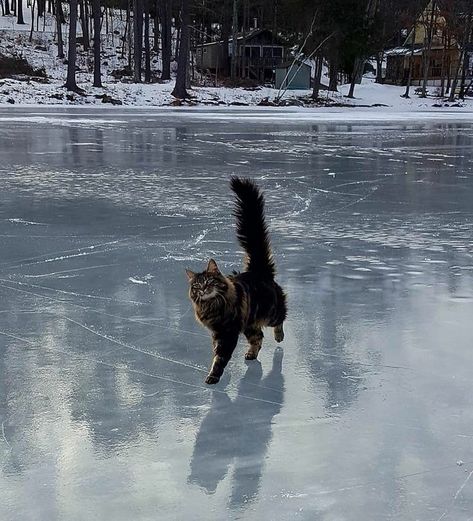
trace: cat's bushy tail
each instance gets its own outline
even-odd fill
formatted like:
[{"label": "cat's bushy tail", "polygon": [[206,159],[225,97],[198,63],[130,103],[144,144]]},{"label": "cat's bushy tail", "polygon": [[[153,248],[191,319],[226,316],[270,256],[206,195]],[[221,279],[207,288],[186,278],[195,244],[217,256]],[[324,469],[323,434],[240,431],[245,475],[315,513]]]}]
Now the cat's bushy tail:
[{"label": "cat's bushy tail", "polygon": [[264,214],[264,199],[262,194],[257,186],[253,181],[249,179],[232,176],[231,181],[231,189],[236,195],[236,201],[235,212],[237,231],[237,237],[240,244],[245,251],[247,256],[246,263],[246,271],[254,273],[266,278],[274,278],[275,272],[275,266],[272,254],[268,231]]}]

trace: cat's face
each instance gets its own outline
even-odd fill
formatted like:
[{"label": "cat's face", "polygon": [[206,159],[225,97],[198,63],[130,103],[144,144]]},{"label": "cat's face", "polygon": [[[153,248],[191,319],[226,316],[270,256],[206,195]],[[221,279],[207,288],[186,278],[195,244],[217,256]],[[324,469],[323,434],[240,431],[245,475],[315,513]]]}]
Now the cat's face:
[{"label": "cat's face", "polygon": [[196,303],[200,303],[214,299],[224,298],[228,289],[228,285],[224,277],[219,270],[215,261],[211,258],[206,270],[200,273],[195,273],[189,270],[186,271],[190,286],[189,291],[189,295],[192,301]]}]

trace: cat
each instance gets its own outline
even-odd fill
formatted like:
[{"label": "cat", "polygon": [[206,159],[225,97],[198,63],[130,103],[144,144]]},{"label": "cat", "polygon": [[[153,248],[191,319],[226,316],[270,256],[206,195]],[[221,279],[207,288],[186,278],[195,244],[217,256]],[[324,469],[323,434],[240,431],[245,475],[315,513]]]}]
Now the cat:
[{"label": "cat", "polygon": [[236,347],[240,333],[244,334],[249,344],[245,357],[248,361],[256,359],[262,346],[263,334],[262,327],[269,326],[273,328],[275,341],[279,343],[284,339],[283,323],[287,314],[286,297],[282,288],[275,280],[275,266],[264,213],[264,198],[258,187],[252,180],[233,176],[229,184],[236,197],[235,211],[237,239],[246,253],[244,271],[240,273],[235,272],[231,275],[223,275],[214,259],[210,259],[205,270],[199,273],[186,269],[189,285],[189,294],[195,313],[196,320],[211,331],[214,357],[205,384],[216,384],[220,379]]}]

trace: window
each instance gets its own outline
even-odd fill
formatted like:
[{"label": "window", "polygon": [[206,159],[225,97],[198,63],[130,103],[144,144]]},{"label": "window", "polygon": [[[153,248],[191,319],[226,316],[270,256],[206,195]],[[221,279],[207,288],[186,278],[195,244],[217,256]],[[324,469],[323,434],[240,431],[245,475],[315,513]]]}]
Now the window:
[{"label": "window", "polygon": [[264,46],[263,49],[263,57],[266,58],[282,58],[283,52],[283,51],[282,47],[268,46]]},{"label": "window", "polygon": [[260,57],[260,47],[258,46],[246,46],[245,49],[245,56],[248,58],[255,59]]},{"label": "window", "polygon": [[434,78],[441,77],[442,73],[442,64],[440,60],[432,59],[430,61],[430,76]]}]

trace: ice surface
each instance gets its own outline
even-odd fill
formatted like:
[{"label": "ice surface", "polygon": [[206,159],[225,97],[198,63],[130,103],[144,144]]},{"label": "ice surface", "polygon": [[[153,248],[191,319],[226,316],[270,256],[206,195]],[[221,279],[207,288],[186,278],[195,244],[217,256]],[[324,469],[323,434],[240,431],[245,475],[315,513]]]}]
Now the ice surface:
[{"label": "ice surface", "polygon": [[[473,123],[466,121],[407,120],[385,121],[319,121],[291,112],[273,119],[252,111],[218,112],[218,119],[203,111],[36,111],[0,110],[0,298],[0,520],[45,520],[325,520],[329,521],[432,520],[467,521],[473,513],[473,378],[473,248]],[[242,341],[223,379],[214,389],[202,384],[210,358],[208,334],[195,323],[187,296],[184,268],[199,269],[211,255],[228,271],[240,267],[241,257],[234,235],[228,179],[231,174],[253,176],[264,189],[280,281],[288,291],[290,311],[282,351],[268,333],[259,362],[244,363]]]}]

